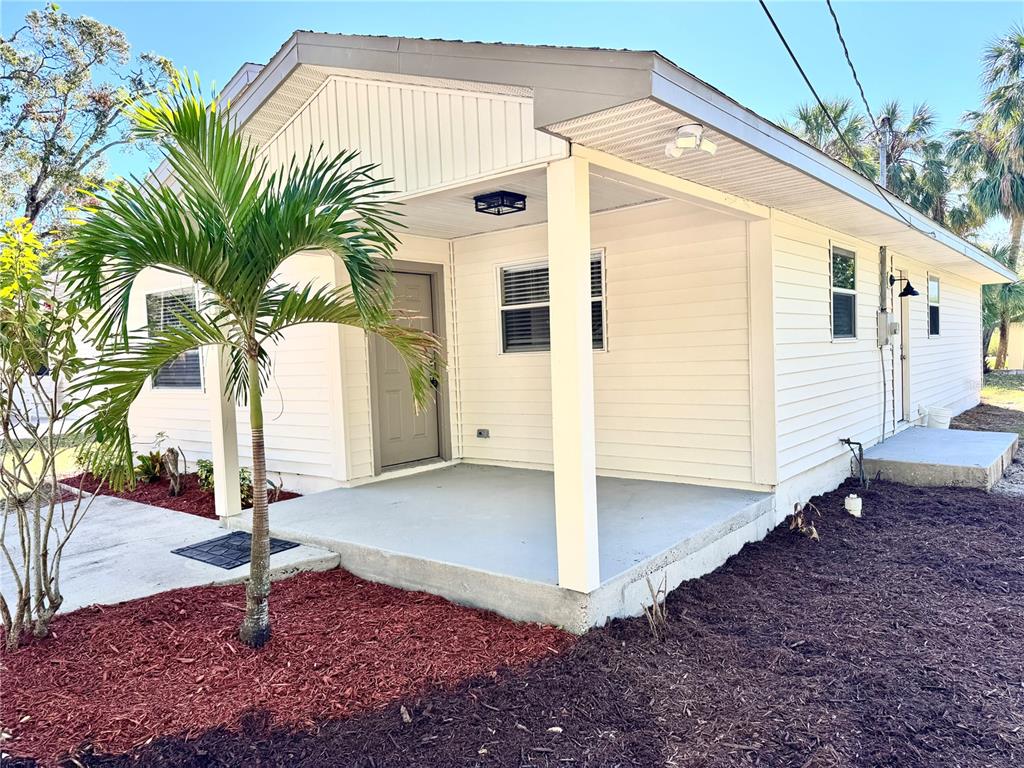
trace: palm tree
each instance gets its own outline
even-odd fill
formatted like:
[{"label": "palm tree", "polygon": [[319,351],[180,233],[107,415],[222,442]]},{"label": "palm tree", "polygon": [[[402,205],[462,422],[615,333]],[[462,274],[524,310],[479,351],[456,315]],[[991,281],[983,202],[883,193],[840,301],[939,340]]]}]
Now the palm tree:
[{"label": "palm tree", "polygon": [[[1008,220],[1010,225],[1007,266],[1019,273],[1021,266],[1021,243],[1024,230],[1024,30],[1015,25],[1009,32],[992,43],[983,56],[984,68],[983,81],[987,88],[983,110],[968,112],[964,119],[966,126],[951,132],[950,154],[967,181],[969,198],[984,215],[1000,215]],[[996,366],[1004,367],[1008,348],[1009,315],[1004,311],[999,318],[1000,338]]]},{"label": "palm tree", "polygon": [[[914,106],[909,115],[897,99],[883,104],[878,120],[887,120],[889,127],[887,152],[888,172],[888,188],[903,199],[908,200],[918,191],[912,183],[922,175],[915,172],[915,167],[921,168],[926,153],[930,145],[934,144],[933,135],[936,119],[930,107],[924,103]],[[932,171],[938,170],[933,164]]]},{"label": "palm tree", "polygon": [[[828,114],[818,105],[801,104],[793,113],[791,119],[783,121],[782,127],[837,160],[851,167],[863,175],[873,179],[877,174],[873,149],[869,139],[872,128],[867,118],[856,110],[851,99],[839,99],[825,102]],[[839,134],[833,126],[832,120],[840,128]]]},{"label": "palm tree", "polygon": [[[182,75],[168,95],[125,105],[138,137],[155,142],[173,172],[173,183],[164,186],[151,179],[125,181],[101,192],[78,229],[65,265],[69,283],[94,312],[90,330],[102,353],[75,390],[89,413],[77,426],[97,439],[89,457],[92,465],[106,468],[113,484],[130,483],[132,458],[127,414],[148,376],[189,350],[207,347],[227,349],[230,361],[226,393],[249,407],[253,463],[252,551],[245,612],[239,631],[242,641],[256,648],[269,641],[269,526],[262,401],[271,363],[266,346],[279,341],[286,329],[311,322],[358,326],[386,338],[407,362],[418,404],[429,398],[438,345],[434,336],[402,327],[391,313],[391,280],[384,267],[396,248],[394,210],[384,197],[388,181],[373,178],[374,166],[356,164],[356,152],[327,156],[318,148],[280,170],[272,170],[233,123],[229,110],[201,95],[198,82]],[[178,307],[176,326],[148,332],[128,330],[127,311],[132,284],[144,269],[158,269],[191,278],[201,290],[198,308]],[[279,269],[290,256],[313,250],[341,259],[351,280],[348,286],[284,285],[274,279]]]},{"label": "palm tree", "polygon": [[[1013,283],[983,286],[983,338],[982,353],[984,358],[996,328],[1000,329],[1000,349],[1004,348],[1003,339],[1006,332],[1003,328],[1003,319],[1007,318],[1010,324],[1024,322],[1024,280],[1019,280]],[[990,255],[1004,265],[1008,265],[1011,252],[1008,245],[1002,244],[991,250]]]},{"label": "palm tree", "polygon": [[986,107],[998,116],[1001,121],[1009,123],[1016,123],[1016,128],[1020,131],[1022,117],[1020,113],[1024,105],[1024,28],[1020,25],[1013,25],[1008,33],[992,42],[983,55],[983,81],[988,90],[986,97]]}]

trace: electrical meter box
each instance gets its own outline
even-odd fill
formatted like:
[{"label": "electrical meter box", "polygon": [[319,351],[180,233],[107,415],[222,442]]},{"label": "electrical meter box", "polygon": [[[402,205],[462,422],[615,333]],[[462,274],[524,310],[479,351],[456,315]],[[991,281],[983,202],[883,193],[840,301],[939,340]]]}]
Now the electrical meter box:
[{"label": "electrical meter box", "polygon": [[891,342],[891,338],[900,332],[899,323],[895,320],[892,312],[886,310],[877,312],[877,345],[880,347],[888,346]]}]

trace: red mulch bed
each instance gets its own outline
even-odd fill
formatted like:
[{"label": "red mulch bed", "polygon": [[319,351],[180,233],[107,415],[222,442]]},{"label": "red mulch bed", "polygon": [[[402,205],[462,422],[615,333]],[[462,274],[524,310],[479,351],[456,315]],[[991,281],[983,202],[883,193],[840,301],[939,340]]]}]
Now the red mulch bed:
[{"label": "red mulch bed", "polygon": [[[90,493],[98,493],[183,512],[211,519],[217,519],[213,493],[200,488],[196,473],[190,473],[182,476],[182,494],[176,497],[169,496],[169,481],[165,479],[153,483],[137,482],[135,488],[116,492],[111,490],[96,477],[88,473],[63,478],[62,482]],[[302,494],[282,490],[273,501],[282,501],[298,497]]]},{"label": "red mulch bed", "polygon": [[[857,521],[842,510],[843,489],[816,500],[824,515],[817,523],[820,543],[780,527],[708,576],[685,584],[669,595],[667,638],[655,641],[644,618],[618,621],[586,634],[567,651],[518,670],[475,678],[451,690],[435,690],[352,716],[332,718],[305,729],[253,715],[244,728],[215,728],[187,739],[173,733],[122,754],[81,753],[78,764],[94,768],[143,768],[149,766],[299,768],[376,768],[634,766],[801,768],[1007,768],[1024,765],[1024,505],[1018,500],[966,489],[916,488],[878,482],[864,494],[864,517]],[[341,654],[326,655],[325,664],[352,668],[347,654],[359,654],[359,638]],[[108,685],[101,694],[116,702],[125,687]]]},{"label": "red mulch bed", "polygon": [[324,719],[352,716],[434,688],[448,688],[471,677],[494,674],[502,667],[520,667],[570,647],[573,637],[550,627],[512,622],[497,616],[453,604],[441,598],[366,582],[342,571],[302,574],[274,584],[271,600],[273,635],[270,644],[257,652],[236,641],[235,633],[244,603],[243,586],[182,589],[114,606],[86,608],[57,619],[51,639],[33,642],[1,659],[5,692],[0,703],[0,721],[15,737],[2,745],[5,752],[53,762],[86,742],[100,750],[123,751],[170,733],[187,740],[220,725],[232,731],[247,728],[255,721],[303,730]]}]

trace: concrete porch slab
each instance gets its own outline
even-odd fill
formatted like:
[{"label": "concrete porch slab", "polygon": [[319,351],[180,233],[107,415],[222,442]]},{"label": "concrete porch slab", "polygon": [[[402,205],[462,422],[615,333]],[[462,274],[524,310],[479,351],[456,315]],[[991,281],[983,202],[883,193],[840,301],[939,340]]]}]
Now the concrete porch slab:
[{"label": "concrete porch slab", "polygon": [[[248,574],[248,565],[226,570],[170,553],[173,549],[224,535],[225,531],[218,521],[109,496],[96,497],[65,549],[61,567],[62,613],[93,604],[113,604],[178,588],[243,582]],[[305,570],[327,570],[337,567],[340,559],[336,553],[305,545],[271,556],[272,578],[283,578]],[[6,597],[14,593],[14,581],[7,564],[0,565],[0,589]],[[18,558],[16,525],[9,525],[6,533],[7,545]]]},{"label": "concrete porch slab", "polygon": [[[767,493],[647,481],[598,477],[600,588],[587,595],[558,587],[552,474],[541,471],[466,464],[350,488],[337,489],[275,504],[269,513],[272,535],[339,552],[342,566],[359,576],[400,587],[428,591],[461,603],[492,610],[511,618],[556,624],[572,631],[582,631],[615,616],[639,614],[647,594],[646,576],[657,584],[665,575],[669,588],[714,569],[748,542],[761,538],[774,522],[774,497]],[[252,521],[245,513],[228,524],[248,531]]]},{"label": "concrete porch slab", "polygon": [[979,488],[990,490],[1011,464],[1018,445],[1019,437],[1016,433],[989,432],[919,427],[912,427],[865,451],[865,474],[871,479],[880,473],[882,479],[917,486],[953,486]]}]

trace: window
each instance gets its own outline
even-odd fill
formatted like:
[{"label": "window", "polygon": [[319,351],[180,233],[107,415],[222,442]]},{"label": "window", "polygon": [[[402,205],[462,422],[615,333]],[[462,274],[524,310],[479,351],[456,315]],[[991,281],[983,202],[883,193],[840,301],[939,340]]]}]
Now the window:
[{"label": "window", "polygon": [[[148,327],[152,333],[168,327],[180,326],[177,316],[197,307],[193,288],[177,290],[148,294],[146,298],[147,320]],[[153,386],[163,388],[201,388],[200,350],[190,350],[173,361],[162,366],[153,377]]]},{"label": "window", "polygon": [[938,277],[929,275],[928,280],[928,330],[929,336],[938,336],[940,333],[940,282]]},{"label": "window", "polygon": [[856,338],[856,257],[854,252],[832,245],[831,252],[831,288],[832,334],[834,339],[847,338]]},{"label": "window", "polygon": [[[529,351],[550,351],[550,304],[548,267],[546,263],[533,263],[501,268],[499,274],[502,351],[506,353]],[[601,350],[605,349],[604,306],[604,260],[602,251],[594,251],[591,255],[591,309],[593,348]]]}]

